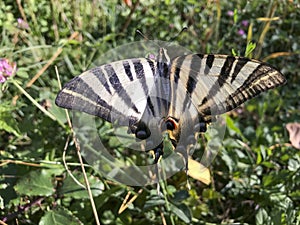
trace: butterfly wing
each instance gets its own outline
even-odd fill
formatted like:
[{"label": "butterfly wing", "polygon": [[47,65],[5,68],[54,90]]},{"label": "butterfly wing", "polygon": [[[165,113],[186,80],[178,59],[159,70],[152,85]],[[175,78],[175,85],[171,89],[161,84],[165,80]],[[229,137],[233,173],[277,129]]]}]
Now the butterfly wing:
[{"label": "butterfly wing", "polygon": [[56,105],[64,108],[77,110],[100,117],[109,122],[115,123],[116,122],[121,125],[129,126],[139,121],[146,107],[147,103],[144,99],[149,95],[149,91],[153,86],[155,81],[156,67],[155,61],[143,58],[138,58],[136,59],[131,59],[118,61],[100,66],[89,70],[65,84],[55,100]]},{"label": "butterfly wing", "polygon": [[[185,99],[191,99],[192,103],[196,106],[199,113],[203,120],[210,122],[211,116],[221,114],[230,111],[248,100],[265,91],[276,87],[285,83],[286,79],[277,69],[265,63],[255,60],[251,60],[246,58],[223,55],[213,55],[191,54],[190,55],[180,56],[172,60],[171,71],[171,77],[172,83],[186,87]],[[174,100],[174,105],[181,105]],[[187,107],[184,103],[181,107]],[[186,100],[182,103],[188,102]]]}]

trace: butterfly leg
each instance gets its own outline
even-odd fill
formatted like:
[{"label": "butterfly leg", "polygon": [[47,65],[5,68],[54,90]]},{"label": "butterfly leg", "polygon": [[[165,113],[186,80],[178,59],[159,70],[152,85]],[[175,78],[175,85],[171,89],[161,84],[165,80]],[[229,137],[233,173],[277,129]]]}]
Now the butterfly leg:
[{"label": "butterfly leg", "polygon": [[159,160],[163,155],[164,151],[163,150],[163,142],[161,142],[157,147],[153,149],[154,153],[154,164],[157,164]]}]

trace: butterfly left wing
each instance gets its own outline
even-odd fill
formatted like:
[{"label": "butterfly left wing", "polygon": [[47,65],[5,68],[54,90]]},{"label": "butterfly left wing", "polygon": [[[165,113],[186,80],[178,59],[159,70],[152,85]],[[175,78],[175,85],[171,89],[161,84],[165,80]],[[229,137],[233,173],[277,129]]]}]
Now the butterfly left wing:
[{"label": "butterfly left wing", "polygon": [[143,58],[137,58],[118,61],[103,65],[89,70],[65,84],[64,86],[57,96],[55,102],[59,106],[63,108],[78,110],[89,114],[97,116],[109,122],[116,123],[120,125],[130,126],[139,121],[143,114],[147,105],[147,101],[140,101],[141,96],[146,99],[149,94],[149,91],[154,84],[156,71],[156,66],[155,61]]}]

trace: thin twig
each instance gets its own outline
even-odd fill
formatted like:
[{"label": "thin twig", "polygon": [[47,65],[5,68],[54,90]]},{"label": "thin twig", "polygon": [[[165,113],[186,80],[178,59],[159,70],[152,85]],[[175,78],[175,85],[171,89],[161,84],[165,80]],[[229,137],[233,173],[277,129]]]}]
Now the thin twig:
[{"label": "thin twig", "polygon": [[16,0],[19,10],[23,20],[28,24],[28,22],[23,8],[21,4],[21,0]]},{"label": "thin twig", "polygon": [[12,163],[13,164],[22,165],[34,167],[39,167],[43,166],[41,164],[33,163],[26,162],[18,160],[13,160],[10,159],[6,160],[0,160],[0,167],[1,167],[8,164]]},{"label": "thin twig", "polygon": [[139,0],[137,0],[134,5],[133,5],[129,14],[127,17],[126,21],[125,22],[121,31],[122,33],[125,32],[129,25],[131,21],[133,13],[134,13],[136,9],[139,4]]},{"label": "thin twig", "polygon": [[58,121],[59,124],[63,127],[64,127],[64,123],[63,125],[59,120],[57,120],[55,116],[48,111],[43,107],[34,99],[19,85],[16,81],[12,79],[12,82],[21,92],[23,94],[38,108],[46,115],[54,121]]},{"label": "thin twig", "polygon": [[131,193],[131,191],[128,191],[128,192],[123,202],[118,211],[118,214],[120,214],[126,209],[127,209],[130,204],[134,202],[137,197],[143,192],[143,189],[140,189],[128,202],[128,200]]},{"label": "thin twig", "polygon": [[287,147],[292,147],[294,146],[290,143],[279,143],[275,144],[269,147],[270,150],[274,150],[275,148],[284,147],[282,146]]},{"label": "thin twig", "polygon": [[[100,223],[98,215],[95,204],[90,186],[85,169],[85,168],[80,151],[80,146],[76,138],[76,135],[73,128],[69,115],[67,109],[66,111],[67,121],[69,126],[71,130],[73,140],[75,144],[75,149],[76,147],[78,157],[81,167],[81,169],[83,173],[85,184],[86,185],[85,187],[87,190],[91,204],[93,212],[96,222],[97,225],[100,225]],[[61,84],[60,79],[58,73],[57,67],[55,67],[58,81],[60,87],[61,89]]]},{"label": "thin twig", "polygon": [[165,225],[167,225],[166,218],[165,220],[164,214],[162,210],[162,207],[160,207],[160,215],[162,220],[162,224]]},{"label": "thin twig", "polygon": [[[26,84],[26,88],[30,87],[48,68],[58,56],[62,53],[63,49],[62,47],[59,47],[54,54],[50,59],[43,67],[41,70],[39,70],[37,74]],[[73,39],[79,34],[78,32],[74,32],[69,38],[68,41],[72,40]]]},{"label": "thin twig", "polygon": [[69,136],[68,136],[64,147],[62,159],[63,159],[63,163],[66,170],[68,174],[73,180],[76,184],[85,189],[85,186],[78,181],[74,176],[70,170],[67,164],[66,159],[67,148],[69,143],[69,138],[70,140]]},{"label": "thin twig", "polygon": [[[27,88],[31,86],[47,69],[53,62],[61,53],[63,49],[62,47],[59,47],[55,53],[50,59],[44,67],[38,71],[38,73],[27,83],[25,87]],[[74,32],[69,38],[68,41],[72,40],[73,39],[79,34],[78,32]],[[19,97],[19,95],[17,95],[13,97],[13,102],[15,103]]]},{"label": "thin twig", "polygon": [[[73,139],[77,152],[78,158],[80,163],[84,178],[86,186],[91,204],[94,215],[96,222],[97,225],[100,225],[100,223],[98,215],[95,204],[92,193],[90,186],[85,169],[82,158],[80,151],[80,146],[77,140],[74,132],[72,128],[72,126],[70,126],[72,131]],[[70,125],[71,121],[68,121],[69,125]]]},{"label": "thin twig", "polygon": [[262,49],[264,40],[268,31],[270,28],[271,22],[274,20],[270,19],[273,18],[276,11],[278,5],[276,1],[272,6],[270,10],[268,12],[267,18],[270,18],[269,20],[266,20],[259,38],[258,41],[256,49],[255,56],[254,58],[259,58],[261,54]]},{"label": "thin twig", "polygon": [[262,59],[262,61],[266,62],[270,59],[284,56],[291,56],[296,54],[297,53],[289,52],[275,52]]}]

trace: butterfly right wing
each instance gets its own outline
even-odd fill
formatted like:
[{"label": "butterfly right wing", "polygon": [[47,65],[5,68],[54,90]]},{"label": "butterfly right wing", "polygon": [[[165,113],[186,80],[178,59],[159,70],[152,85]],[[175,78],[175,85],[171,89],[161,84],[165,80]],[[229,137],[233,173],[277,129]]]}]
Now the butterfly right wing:
[{"label": "butterfly right wing", "polygon": [[[257,60],[253,60],[242,57],[237,57],[225,55],[213,55],[192,54],[188,55],[180,56],[172,60],[171,77],[175,84],[179,83],[186,88],[185,99],[191,99],[192,103],[196,106],[200,116],[203,120],[209,122],[212,116],[221,114],[230,111],[248,100],[265,91],[276,87],[285,83],[286,79],[280,72],[273,67]],[[182,103],[176,104],[184,108],[186,100]]]}]

